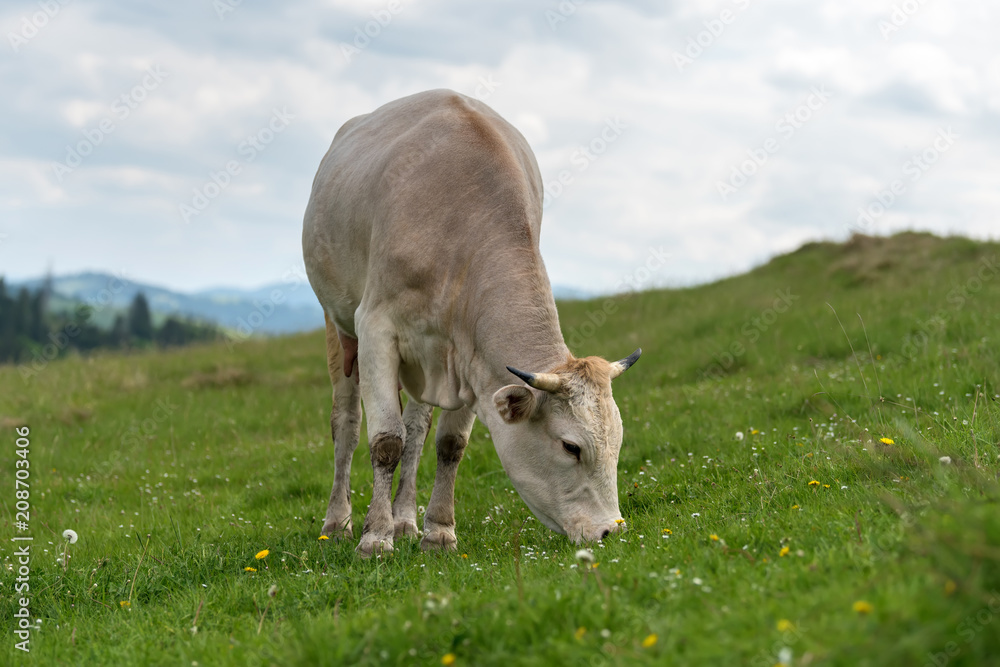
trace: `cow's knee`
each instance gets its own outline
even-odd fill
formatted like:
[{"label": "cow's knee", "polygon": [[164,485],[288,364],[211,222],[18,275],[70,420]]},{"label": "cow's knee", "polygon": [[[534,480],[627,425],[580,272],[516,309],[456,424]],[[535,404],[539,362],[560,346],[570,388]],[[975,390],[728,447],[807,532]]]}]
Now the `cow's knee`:
[{"label": "cow's knee", "polygon": [[442,463],[456,465],[461,461],[465,449],[467,445],[467,440],[460,435],[448,434],[438,439],[436,445],[438,458]]},{"label": "cow's knee", "polygon": [[398,464],[402,456],[403,450],[403,439],[398,435],[387,433],[381,433],[373,437],[370,442],[371,458],[372,465],[375,467],[384,467],[395,468]]}]

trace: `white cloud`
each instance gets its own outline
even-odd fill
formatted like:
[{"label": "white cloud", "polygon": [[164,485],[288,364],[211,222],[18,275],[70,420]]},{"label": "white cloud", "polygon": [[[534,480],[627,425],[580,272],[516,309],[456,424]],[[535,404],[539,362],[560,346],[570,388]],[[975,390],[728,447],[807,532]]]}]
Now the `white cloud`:
[{"label": "white cloud", "polygon": [[[547,184],[567,170],[573,181],[547,203],[541,245],[553,282],[606,291],[645,262],[651,248],[665,247],[673,258],[652,279],[653,284],[686,284],[738,271],[815,237],[845,238],[858,212],[903,172],[906,161],[930,144],[939,128],[953,126],[960,139],[870,227],[878,233],[909,227],[984,236],[996,235],[1000,97],[1000,57],[994,55],[992,31],[999,9],[969,0],[925,4],[884,38],[879,22],[892,21],[895,1],[704,0],[674,5],[588,1],[552,28],[545,11],[558,9],[558,2],[405,3],[350,60],[343,52],[386,1],[330,0],[322,5],[296,2],[260,7],[244,2],[220,20],[210,6],[149,8],[108,2],[69,5],[35,37],[0,64],[7,99],[2,110],[4,155],[0,163],[0,202],[5,208],[0,266],[14,276],[91,268],[124,269],[138,278],[184,288],[269,282],[299,260],[299,227],[314,172],[340,123],[400,96],[440,86],[483,97],[530,139]],[[287,109],[296,118],[188,225],[177,208],[230,160],[241,160],[240,143],[264,127],[275,109]],[[115,129],[61,182],[51,166],[109,117]],[[722,199],[717,188],[770,137],[781,144],[732,195]],[[153,65],[169,73],[124,119],[116,117],[111,103],[133,89]],[[814,86],[825,86],[831,97],[788,137],[780,133],[778,121],[800,108]],[[580,151],[615,117],[627,127],[594,160],[580,160]],[[679,72],[675,56],[691,45],[701,42],[700,53]],[[0,19],[5,34],[17,27],[22,16],[8,10]]]}]

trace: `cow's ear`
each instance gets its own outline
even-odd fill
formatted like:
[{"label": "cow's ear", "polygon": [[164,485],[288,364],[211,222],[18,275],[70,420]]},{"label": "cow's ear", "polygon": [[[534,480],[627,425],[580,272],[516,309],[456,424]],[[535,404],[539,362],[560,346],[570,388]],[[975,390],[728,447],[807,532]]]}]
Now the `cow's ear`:
[{"label": "cow's ear", "polygon": [[507,385],[496,392],[493,397],[498,412],[503,420],[510,424],[518,423],[530,418],[537,406],[537,400],[533,391],[524,385]]}]

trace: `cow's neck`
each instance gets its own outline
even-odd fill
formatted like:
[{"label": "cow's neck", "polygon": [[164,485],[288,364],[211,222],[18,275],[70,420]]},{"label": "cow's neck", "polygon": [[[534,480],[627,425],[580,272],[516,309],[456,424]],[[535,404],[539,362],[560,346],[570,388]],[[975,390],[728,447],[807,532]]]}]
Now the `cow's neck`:
[{"label": "cow's neck", "polygon": [[469,384],[475,394],[475,407],[482,420],[482,409],[493,410],[492,396],[502,386],[521,382],[505,368],[511,366],[527,372],[545,372],[564,362],[569,352],[562,335],[550,285],[539,260],[537,265],[522,266],[516,271],[498,271],[492,276],[485,276],[475,302],[471,304],[473,338],[470,344]]}]

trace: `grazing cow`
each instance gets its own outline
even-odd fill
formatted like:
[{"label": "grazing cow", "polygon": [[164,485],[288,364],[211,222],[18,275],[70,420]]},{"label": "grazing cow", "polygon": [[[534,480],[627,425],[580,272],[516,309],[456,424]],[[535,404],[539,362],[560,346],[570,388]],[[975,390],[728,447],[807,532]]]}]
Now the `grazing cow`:
[{"label": "grazing cow", "polygon": [[[363,398],[374,478],[373,493],[357,551],[362,556],[391,551],[394,537],[417,535],[415,475],[435,405],[442,409],[436,433],[437,471],[423,526],[422,549],[455,549],[454,487],[457,471],[476,416],[487,426],[501,463],[522,499],[544,525],[577,541],[598,540],[624,527],[617,500],[617,463],[622,440],[622,421],[611,392],[611,381],[635,362],[641,351],[613,364],[599,357],[573,358],[564,342],[549,281],[539,251],[543,180],[524,136],[483,103],[444,89],[408,96],[343,124],[318,169],[304,219],[303,250],[309,280],[325,312],[328,365],[333,388],[331,426],[335,447],[334,483],[322,533],[338,537],[351,537],[350,464],[358,442]],[[390,496],[394,470],[403,463],[395,499]],[[410,398],[401,409],[400,386]]]}]

